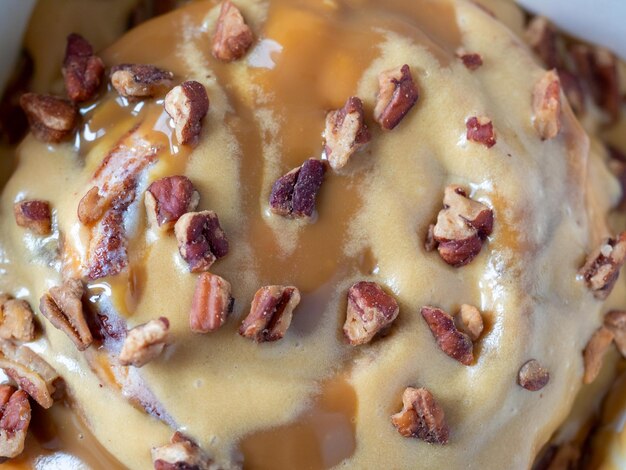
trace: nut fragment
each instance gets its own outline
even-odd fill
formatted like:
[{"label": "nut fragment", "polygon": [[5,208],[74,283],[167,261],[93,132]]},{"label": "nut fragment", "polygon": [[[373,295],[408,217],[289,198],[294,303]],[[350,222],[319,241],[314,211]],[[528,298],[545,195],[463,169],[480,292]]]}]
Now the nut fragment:
[{"label": "nut fragment", "polygon": [[93,49],[90,43],[84,38],[77,34],[70,34],[67,39],[67,43],[62,72],[65,80],[65,85],[69,98],[75,102],[81,102],[89,100],[95,96],[101,83],[104,72],[104,65],[101,59],[93,53]]},{"label": "nut fragment", "polygon": [[0,338],[7,339],[14,339],[20,341],[30,341],[34,339],[34,326],[33,313],[29,304],[26,300],[18,299],[10,299],[5,302],[0,302]]},{"label": "nut fragment", "polygon": [[469,118],[466,122],[467,133],[466,134],[467,139],[476,142],[481,143],[488,148],[490,148],[496,144],[496,138],[492,123],[490,119],[484,116],[474,116]]},{"label": "nut fragment", "polygon": [[462,304],[458,313],[464,330],[468,335],[472,341],[476,341],[482,333],[484,326],[482,315],[476,307],[466,304]]},{"label": "nut fragment", "polygon": [[429,306],[426,306],[421,308],[421,313],[428,325],[440,349],[449,356],[465,365],[471,365],[474,359],[473,354],[473,345],[472,341],[468,335],[459,331],[456,326],[453,319],[449,314],[438,308]]},{"label": "nut fragment", "polygon": [[12,342],[0,339],[0,368],[41,406],[46,409],[51,407],[55,398],[58,394],[61,379],[53,368],[39,356],[26,346],[16,346]]},{"label": "nut fragment", "polygon": [[584,113],[585,109],[585,94],[580,77],[564,69],[559,69],[558,72],[559,79],[561,83],[561,87],[573,111],[578,115]]},{"label": "nut fragment", "polygon": [[468,53],[462,49],[458,50],[456,55],[462,61],[466,68],[473,71],[477,69],[484,64],[481,55],[477,53]]},{"label": "nut fragment", "polygon": [[326,170],[326,164],[322,161],[314,159],[307,159],[302,166],[294,169],[276,180],[273,186],[270,197],[270,210],[275,213],[287,217],[311,217],[315,210],[315,203],[318,192],[322,184]]},{"label": "nut fragment", "polygon": [[8,385],[0,385],[0,458],[13,458],[21,454],[24,449],[24,444],[28,427],[31,419],[31,409],[27,393],[22,390],[18,390]]},{"label": "nut fragment", "polygon": [[433,444],[447,444],[449,439],[449,429],[445,419],[444,411],[427,389],[421,388],[407,387],[403,393],[402,399],[403,403],[403,407],[401,411],[391,416],[391,421],[401,435],[405,437],[412,437],[420,439]]},{"label": "nut fragment", "polygon": [[72,103],[64,99],[49,95],[44,95],[32,93],[26,93],[20,97],[20,105],[24,111],[28,119],[31,131],[38,140],[49,143],[56,143],[60,142],[71,135],[75,129],[78,122],[78,111]]},{"label": "nut fragment", "polygon": [[138,64],[120,64],[111,68],[111,83],[121,96],[129,98],[146,98],[160,95],[170,88],[174,77],[172,72],[164,70],[152,65]]},{"label": "nut fragment", "polygon": [[345,166],[352,154],[365,146],[371,140],[371,135],[367,126],[364,121],[364,115],[362,101],[357,97],[350,97],[341,109],[330,111],[326,117],[326,123],[324,135],[325,139],[325,153],[331,167],[336,170]]},{"label": "nut fragment", "polygon": [[252,31],[246,23],[240,11],[230,0],[222,1],[219,17],[217,18],[216,31],[213,37],[212,53],[214,57],[220,60],[228,62],[236,60],[244,56],[254,41],[254,37]]},{"label": "nut fragment", "polygon": [[558,53],[557,44],[557,34],[556,30],[546,17],[540,16],[535,16],[529,23],[526,32],[526,38],[528,43],[534,50],[547,68],[555,68],[561,64],[561,59]]},{"label": "nut fragment", "polygon": [[191,330],[196,333],[205,333],[214,331],[220,328],[225,322],[228,314],[232,312],[233,304],[234,300],[231,295],[231,286],[229,282],[219,276],[204,271],[198,278],[193,298],[189,320]]},{"label": "nut fragment", "polygon": [[163,230],[167,230],[171,229],[179,218],[186,213],[194,211],[197,207],[200,197],[192,182],[185,176],[176,175],[162,178],[150,184],[145,194],[145,204],[149,221],[151,226]]},{"label": "nut fragment", "polygon": [[166,111],[174,121],[176,136],[179,143],[185,145],[192,145],[196,143],[200,135],[203,119],[206,115],[209,109],[209,100],[205,89],[203,85],[196,81],[185,81],[168,92],[164,101],[164,107]]},{"label": "nut fragment", "polygon": [[109,202],[106,197],[100,195],[98,186],[93,186],[81,199],[78,206],[77,213],[78,218],[83,225],[91,225],[101,219],[109,206]]},{"label": "nut fragment", "polygon": [[374,282],[360,281],[349,288],[348,295],[347,316],[343,330],[351,345],[358,345],[370,342],[376,335],[385,331],[399,314],[399,306],[395,299],[384,291],[381,286]]},{"label": "nut fragment", "polygon": [[602,326],[595,332],[587,344],[583,352],[584,366],[583,384],[588,384],[592,383],[598,375],[602,366],[604,356],[613,341],[614,336],[612,332],[604,326]]},{"label": "nut fragment", "polygon": [[405,64],[396,68],[384,71],[379,74],[379,88],[376,105],[374,111],[374,117],[383,130],[390,130],[396,127],[409,111],[416,103],[419,97],[419,93],[411,74],[410,67]]},{"label": "nut fragment", "polygon": [[626,232],[621,232],[616,239],[608,238],[597,249],[590,253],[586,262],[579,272],[583,277],[588,287],[597,299],[602,300],[607,298],[619,276],[620,269],[626,259]]},{"label": "nut fragment", "polygon": [[443,203],[444,207],[438,214],[437,222],[432,231],[433,238],[437,245],[440,256],[447,263],[455,267],[460,267],[469,263],[476,257],[481,250],[484,241],[491,233],[493,229],[493,211],[483,204],[467,197],[462,187],[451,185],[445,188]]},{"label": "nut fragment", "polygon": [[300,302],[300,291],[294,286],[279,286],[275,285],[263,287],[257,291],[252,302],[250,312],[243,321],[238,334],[258,342],[276,341],[282,338],[290,325],[294,310]]},{"label": "nut fragment", "polygon": [[212,468],[213,458],[199,447],[196,443],[181,433],[177,431],[172,437],[169,444],[163,446],[152,448],[151,452],[154,468],[156,470],[209,470]]},{"label": "nut fragment", "polygon": [[16,222],[18,226],[26,228],[39,235],[46,235],[50,234],[52,225],[50,204],[46,201],[38,200],[27,200],[18,202],[14,204],[14,214]]},{"label": "nut fragment", "polygon": [[169,340],[169,320],[163,316],[158,319],[152,320],[144,324],[135,327],[128,331],[119,355],[119,364],[126,366],[141,367],[161,354],[165,346]]},{"label": "nut fragment", "polygon": [[550,70],[544,74],[541,78],[535,85],[533,93],[533,123],[536,130],[542,140],[551,139],[555,137],[559,133],[561,126],[561,87],[559,77],[555,70]]},{"label": "nut fragment", "polygon": [[531,359],[522,365],[518,373],[518,384],[522,387],[530,391],[537,391],[543,388],[549,381],[550,376],[548,371],[542,367],[540,363],[535,359]]},{"label": "nut fragment", "polygon": [[84,293],[84,287],[82,281],[75,279],[70,279],[63,284],[52,288],[40,298],[40,311],[54,326],[64,332],[74,343],[78,350],[84,350],[90,346],[93,341],[93,336],[86,321],[82,301],[82,297]]},{"label": "nut fragment", "polygon": [[614,335],[614,341],[622,356],[626,358],[626,311],[614,310],[605,315],[604,324]]},{"label": "nut fragment", "polygon": [[220,225],[218,217],[214,211],[203,211],[199,212],[190,212],[181,216],[175,224],[175,232],[181,257],[188,263],[191,272],[207,271],[216,260],[226,256],[229,250],[229,243]]}]

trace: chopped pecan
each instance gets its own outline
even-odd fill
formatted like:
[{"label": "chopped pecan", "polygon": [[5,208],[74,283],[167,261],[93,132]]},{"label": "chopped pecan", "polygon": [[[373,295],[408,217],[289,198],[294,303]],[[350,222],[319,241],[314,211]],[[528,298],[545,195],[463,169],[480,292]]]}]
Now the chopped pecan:
[{"label": "chopped pecan", "polygon": [[546,17],[540,16],[535,16],[529,23],[526,32],[526,39],[528,43],[533,49],[547,68],[551,69],[560,66],[562,61],[560,55],[558,54],[557,41],[558,38],[556,30]]},{"label": "chopped pecan", "polygon": [[16,346],[12,342],[0,339],[0,368],[4,370],[7,375],[32,397],[38,404],[47,409],[51,407],[55,398],[60,390],[60,378],[54,369],[40,357],[30,349],[25,346]]},{"label": "chopped pecan", "polygon": [[587,285],[597,299],[602,300],[606,299],[612,290],[614,285],[618,278],[621,267],[626,259],[626,232],[621,232],[617,239],[609,238],[605,240],[600,246],[589,255],[586,262],[579,272],[581,274]]},{"label": "chopped pecan", "polygon": [[617,59],[609,50],[599,47],[593,47],[582,44],[577,44],[570,48],[571,56],[576,66],[578,74],[590,90],[596,104],[606,112],[611,122],[615,122],[620,117],[621,104],[620,85],[618,74]]},{"label": "chopped pecan", "polygon": [[92,99],[96,94],[101,83],[104,72],[104,64],[98,56],[94,55],[92,46],[86,39],[77,34],[70,34],[67,39],[67,43],[62,72],[65,80],[65,85],[69,98],[75,102],[82,102]]},{"label": "chopped pecan", "polygon": [[472,341],[468,335],[458,330],[453,319],[449,314],[438,308],[429,306],[426,306],[421,308],[421,313],[428,325],[440,349],[449,356],[465,365],[471,365],[474,359],[473,352],[473,345]]},{"label": "chopped pecan", "polygon": [[109,201],[104,197],[99,194],[99,188],[94,185],[81,199],[78,206],[77,213],[78,218],[83,225],[91,225],[101,219],[109,206]]},{"label": "chopped pecan", "polygon": [[156,470],[209,470],[212,468],[213,458],[199,447],[196,443],[180,432],[176,432],[172,437],[170,443],[164,446],[152,448],[151,452],[154,468]]},{"label": "chopped pecan", "polygon": [[44,95],[32,93],[26,93],[20,97],[20,104],[28,119],[31,131],[38,140],[49,143],[58,143],[73,134],[78,122],[78,111],[74,104],[64,99],[49,95]]},{"label": "chopped pecan", "polygon": [[379,74],[379,89],[376,103],[374,111],[374,117],[383,130],[390,130],[396,127],[418,100],[419,94],[417,87],[413,80],[409,66],[405,64],[396,68],[384,71]]},{"label": "chopped pecan", "polygon": [[0,302],[0,338],[7,339],[14,339],[20,341],[32,341],[34,338],[34,324],[33,313],[29,303],[25,300],[19,299],[10,299],[4,302]]},{"label": "chopped pecan", "polygon": [[234,301],[231,295],[231,286],[229,282],[219,276],[204,271],[198,278],[193,298],[189,320],[191,330],[196,333],[205,333],[214,331],[220,328],[225,322],[228,315],[232,312]]},{"label": "chopped pecan", "polygon": [[264,286],[257,291],[252,302],[250,312],[243,322],[239,330],[239,334],[257,342],[277,341],[283,337],[290,325],[294,310],[300,302],[300,292],[296,287],[288,286],[274,286]]},{"label": "chopped pecan", "polygon": [[14,203],[14,214],[16,222],[18,226],[26,228],[39,235],[47,235],[51,233],[52,226],[50,205],[47,201],[37,200],[27,200]]},{"label": "chopped pecan", "polygon": [[403,403],[403,407],[401,411],[391,416],[392,423],[403,437],[412,437],[420,439],[433,444],[447,444],[449,439],[449,429],[445,419],[444,411],[441,407],[435,400],[431,392],[424,388],[407,387],[403,393],[402,399]]},{"label": "chopped pecan", "polygon": [[136,64],[121,64],[112,67],[110,80],[113,86],[118,92],[122,96],[129,98],[147,98],[161,95],[167,90],[171,88],[174,75],[171,71],[164,70],[152,65]]},{"label": "chopped pecan", "polygon": [[216,31],[213,37],[212,53],[214,57],[222,61],[230,62],[239,59],[244,56],[254,41],[254,37],[252,31],[246,23],[240,11],[230,0],[222,1],[219,17],[216,24]]},{"label": "chopped pecan", "polygon": [[270,197],[270,210],[275,213],[287,217],[311,217],[315,210],[315,204],[316,198],[323,181],[326,170],[326,164],[322,161],[314,159],[307,159],[302,166],[294,169],[276,180],[273,186]]},{"label": "chopped pecan", "polygon": [[27,431],[31,418],[31,409],[27,393],[22,390],[16,390],[12,387],[8,385],[0,385],[0,458],[13,458],[21,454],[24,449],[24,445]]},{"label": "chopped pecan", "polygon": [[191,272],[207,271],[216,260],[226,256],[229,250],[229,243],[220,225],[218,217],[214,211],[203,211],[199,212],[190,212],[181,216],[175,224],[175,232],[181,257],[188,263]]},{"label": "chopped pecan", "polygon": [[537,360],[531,359],[522,365],[518,373],[518,384],[522,387],[530,391],[537,391],[543,388],[549,381],[550,376],[548,371],[544,368],[541,365]]},{"label": "chopped pecan", "polygon": [[182,215],[194,211],[197,207],[200,197],[192,182],[185,176],[176,175],[162,178],[151,183],[145,194],[145,204],[148,218],[152,227],[164,230],[170,230]]},{"label": "chopped pecan", "polygon": [[374,282],[361,281],[351,286],[348,292],[347,317],[343,329],[345,335],[353,346],[368,343],[377,335],[387,330],[398,315],[399,309],[397,301],[383,290],[381,286]]},{"label": "chopped pecan", "polygon": [[533,123],[536,130],[542,140],[551,139],[557,136],[561,127],[561,87],[559,77],[555,70],[550,70],[543,75],[537,82],[534,87],[532,104],[533,108]]},{"label": "chopped pecan", "polygon": [[584,366],[583,384],[588,384],[592,383],[598,375],[602,366],[604,356],[611,344],[614,338],[612,331],[604,326],[603,326],[596,330],[587,344],[583,352]]},{"label": "chopped pecan", "polygon": [[488,148],[490,148],[496,144],[496,137],[492,122],[490,119],[484,116],[474,116],[469,118],[466,122],[467,133],[466,134],[467,139],[476,142],[481,143]]},{"label": "chopped pecan", "polygon": [[169,340],[169,320],[164,316],[159,318],[137,326],[128,331],[119,355],[119,364],[126,366],[141,367],[154,359],[161,354]]},{"label": "chopped pecan", "polygon": [[484,326],[482,315],[476,307],[466,304],[462,304],[459,311],[458,315],[460,318],[463,329],[468,335],[472,341],[476,341],[482,333]]},{"label": "chopped pecan", "polygon": [[82,300],[84,292],[84,286],[81,280],[75,279],[70,279],[59,286],[53,287],[41,297],[40,304],[40,311],[50,322],[53,326],[67,334],[79,351],[84,350],[90,346],[93,341],[93,337],[86,320],[83,307]]},{"label": "chopped pecan", "polygon": [[168,92],[164,101],[164,107],[166,111],[174,121],[176,136],[179,143],[185,145],[194,145],[198,140],[201,131],[202,121],[209,109],[209,100],[205,89],[203,85],[196,81],[185,81]]},{"label": "chopped pecan", "polygon": [[438,250],[441,257],[445,262],[455,267],[460,267],[469,263],[475,258],[481,250],[484,241],[491,233],[493,229],[493,211],[483,204],[469,199],[462,187],[451,185],[445,188],[443,203],[444,207],[438,214],[437,222],[432,231],[433,237],[438,246]]},{"label": "chopped pecan", "polygon": [[622,356],[626,358],[626,311],[614,310],[606,314],[604,320],[604,326],[610,330],[613,334],[615,343]]},{"label": "chopped pecan", "polygon": [[364,115],[362,101],[357,97],[349,97],[342,109],[330,111],[326,117],[326,123],[324,135],[325,139],[325,153],[331,167],[336,170],[345,166],[353,153],[361,149],[370,141],[371,137],[370,131],[364,121]]},{"label": "chopped pecan", "polygon": [[484,64],[481,55],[477,53],[469,53],[462,49],[458,49],[456,54],[458,58],[462,61],[466,68],[473,71],[477,69]]}]

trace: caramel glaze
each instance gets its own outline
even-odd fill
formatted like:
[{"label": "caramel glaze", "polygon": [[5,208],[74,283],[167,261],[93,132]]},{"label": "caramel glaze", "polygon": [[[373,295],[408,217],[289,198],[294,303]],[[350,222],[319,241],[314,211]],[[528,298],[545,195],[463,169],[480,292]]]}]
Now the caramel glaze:
[{"label": "caramel glaze", "polygon": [[[163,314],[169,316],[176,341],[163,357],[140,370],[140,378],[168,412],[160,418],[196,438],[222,465],[272,469],[325,468],[342,463],[361,468],[375,468],[400,458],[399,467],[421,461],[427,468],[471,462],[477,468],[506,462],[519,469],[527,466],[567,412],[580,381],[581,360],[564,365],[553,357],[582,347],[599,321],[599,309],[574,274],[585,252],[609,231],[603,217],[619,191],[598,157],[588,158],[588,142],[566,106],[563,135],[542,145],[533,133],[529,107],[532,83],[541,73],[520,42],[486,13],[466,1],[287,0],[257,1],[237,1],[261,42],[243,61],[222,65],[210,55],[210,37],[217,14],[216,2],[199,1],[130,32],[101,54],[107,66],[125,62],[151,63],[172,70],[180,80],[194,78],[206,85],[211,102],[200,145],[194,150],[177,146],[160,99],[130,103],[109,90],[82,109],[85,123],[74,143],[48,148],[29,138],[20,147],[20,164],[2,199],[3,215],[20,193],[51,199],[62,238],[52,236],[47,251],[10,226],[2,231],[7,275],[0,277],[0,287],[35,300],[63,274],[81,274],[87,232],[76,222],[75,209],[97,168],[119,139],[133,128],[160,148],[158,159],[139,185],[166,175],[186,173],[201,191],[201,207],[216,210],[231,242],[231,253],[213,269],[234,284],[235,314],[220,331],[206,336],[191,335],[186,322],[195,279],[180,262],[173,237],[159,237],[146,229],[142,197],[131,209],[134,229],[129,231],[129,268],[122,274],[88,283],[92,307],[131,326]],[[344,171],[326,176],[314,221],[287,221],[268,214],[267,203],[272,181],[307,158],[320,156],[325,113],[356,93],[363,98],[367,117],[372,114],[378,72],[402,62],[411,63],[423,96],[411,115],[394,131],[383,135],[369,118],[375,137],[367,151],[356,155]],[[65,337],[42,320],[47,338],[32,345],[67,378],[72,403],[103,445],[130,468],[147,468],[150,446],[166,444],[172,429],[143,412],[109,346],[78,354]],[[420,247],[427,226],[440,208],[442,188],[446,183],[465,183],[475,197],[494,207],[497,227],[487,249],[472,265],[456,272]],[[360,350],[348,347],[341,336],[347,286],[362,278],[377,279],[398,296],[402,311],[389,337]],[[451,311],[467,301],[486,311],[487,332],[477,348],[478,364],[462,370],[441,354],[415,314],[424,303],[436,303]],[[256,345],[235,335],[253,293],[261,284],[297,285],[304,295],[288,334],[279,344]],[[398,437],[387,419],[397,408],[403,386],[424,383],[441,399],[453,431],[451,445],[441,449]],[[550,386],[535,397],[515,387],[514,374],[530,353],[554,371]],[[496,124],[499,145],[488,151],[463,141],[464,117],[488,111]],[[84,453],[79,440],[66,439],[57,448],[96,468],[117,468],[104,452]],[[549,349],[566,303],[572,301],[582,321],[568,324],[562,349]],[[472,75],[454,59],[460,45],[483,53],[485,70]],[[45,450],[50,434],[34,431],[35,443],[22,459],[23,467],[34,467],[39,447]],[[515,439],[519,454],[513,457],[484,450],[505,448],[503,429]],[[43,266],[35,255],[57,250],[64,256]],[[566,211],[545,203],[536,193],[544,191],[567,206]],[[66,409],[55,405],[51,423],[66,423]],[[34,258],[30,272],[10,260]],[[129,434],[122,439],[113,423],[124,421]],[[470,431],[480,425],[484,435],[479,446]],[[592,185],[602,195],[585,201]],[[548,264],[555,278],[545,277]]]}]

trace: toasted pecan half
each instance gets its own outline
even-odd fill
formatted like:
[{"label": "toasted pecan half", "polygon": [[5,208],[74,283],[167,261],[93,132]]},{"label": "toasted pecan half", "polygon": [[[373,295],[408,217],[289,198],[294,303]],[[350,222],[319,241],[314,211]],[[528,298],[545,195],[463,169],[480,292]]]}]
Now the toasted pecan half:
[{"label": "toasted pecan half", "polygon": [[263,287],[257,291],[252,302],[249,314],[243,321],[239,330],[240,335],[258,342],[276,341],[282,338],[290,326],[294,310],[300,302],[300,291],[294,286],[279,286],[275,285]]},{"label": "toasted pecan half", "polygon": [[222,2],[219,16],[217,20],[215,33],[213,37],[212,52],[214,57],[222,61],[229,62],[239,59],[244,56],[254,41],[254,37],[252,31],[246,23],[239,9],[229,0],[226,0]]},{"label": "toasted pecan half", "polygon": [[374,282],[362,281],[351,286],[348,293],[347,315],[343,330],[351,345],[360,345],[370,342],[376,335],[384,332],[398,316],[399,310],[398,304],[394,297],[385,292],[380,285]]},{"label": "toasted pecan half", "polygon": [[55,96],[32,93],[26,93],[20,97],[20,104],[28,119],[31,131],[38,140],[48,143],[58,143],[73,135],[77,125],[79,116],[78,111],[74,104],[67,100]]},{"label": "toasted pecan half", "polygon": [[41,200],[26,200],[14,203],[14,215],[17,225],[32,231],[38,235],[47,235],[51,233],[52,229],[52,219],[51,210],[49,202]]},{"label": "toasted pecan half", "polygon": [[104,64],[102,60],[93,53],[93,49],[90,43],[84,38],[78,34],[73,33],[68,36],[65,57],[63,64],[62,72],[64,77],[66,90],[70,99],[75,102],[81,102],[90,100],[95,96],[100,86],[104,72]]},{"label": "toasted pecan half", "polygon": [[18,390],[8,385],[0,385],[0,462],[5,458],[14,458],[23,453],[27,430],[31,419],[31,409],[27,393],[22,390]]},{"label": "toasted pecan half", "polygon": [[440,308],[426,306],[421,308],[421,313],[428,325],[440,349],[449,356],[454,359],[465,365],[470,365],[474,362],[473,349],[473,343],[468,335],[458,330],[452,317]]},{"label": "toasted pecan half", "polygon": [[626,259],[626,232],[621,232],[616,239],[610,238],[604,240],[599,247],[589,254],[585,263],[579,272],[582,276],[587,286],[598,300],[605,300],[611,292],[619,276],[620,270]]},{"label": "toasted pecan half", "polygon": [[417,438],[429,443],[444,445],[448,443],[449,437],[449,430],[442,407],[436,402],[431,392],[424,388],[407,387],[402,395],[403,406],[402,410],[391,417],[392,423],[402,436]]},{"label": "toasted pecan half", "polygon": [[371,140],[371,134],[367,126],[364,121],[364,114],[362,102],[360,98],[352,96],[348,99],[343,107],[337,110],[330,111],[326,117],[326,122],[324,134],[325,142],[325,155],[331,167],[336,170],[344,167],[347,163],[352,154],[362,149]]},{"label": "toasted pecan half", "polygon": [[376,103],[374,111],[374,118],[380,125],[383,130],[392,130],[400,123],[411,109],[417,103],[419,96],[418,89],[413,79],[409,65],[405,64],[404,65],[388,70],[381,72],[378,77],[379,83],[379,89]]}]

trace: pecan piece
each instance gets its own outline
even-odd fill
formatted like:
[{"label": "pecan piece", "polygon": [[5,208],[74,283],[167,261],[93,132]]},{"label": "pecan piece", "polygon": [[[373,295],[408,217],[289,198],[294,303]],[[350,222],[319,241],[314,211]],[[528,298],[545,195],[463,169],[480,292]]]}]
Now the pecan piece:
[{"label": "pecan piece", "polygon": [[80,351],[84,350],[90,346],[93,341],[93,337],[86,320],[82,302],[82,298],[84,293],[84,286],[81,280],[75,279],[70,279],[60,286],[53,287],[41,297],[40,304],[40,311],[50,322],[53,326],[62,331],[68,336]]},{"label": "pecan piece", "polygon": [[484,116],[474,116],[469,118],[466,122],[467,133],[466,134],[467,139],[484,145],[488,148],[490,148],[496,144],[496,137],[492,122],[490,119]]},{"label": "pecan piece", "polygon": [[385,292],[380,285],[374,282],[361,281],[351,286],[348,292],[347,317],[343,329],[345,335],[352,346],[368,343],[378,334],[384,333],[398,316],[399,308],[397,301],[390,295]]},{"label": "pecan piece", "polygon": [[98,186],[93,186],[81,199],[78,206],[77,213],[78,218],[83,225],[91,225],[100,220],[109,207],[109,202],[106,197],[100,195]]},{"label": "pecan piece", "polygon": [[555,70],[550,70],[543,75],[537,82],[534,87],[532,104],[533,110],[533,124],[537,132],[542,140],[551,139],[557,136],[561,127],[561,87],[559,77]]},{"label": "pecan piece", "polygon": [[221,327],[225,322],[228,315],[232,312],[234,301],[231,295],[231,286],[229,282],[219,276],[204,271],[198,278],[193,298],[189,320],[191,330],[196,333],[205,333],[215,331]]},{"label": "pecan piece", "polygon": [[417,87],[413,80],[409,66],[405,63],[404,65],[388,70],[381,72],[378,77],[379,83],[379,89],[376,103],[374,111],[374,117],[383,130],[391,130],[396,127],[418,100],[419,94]]},{"label": "pecan piece", "polygon": [[14,215],[17,225],[21,227],[26,228],[39,235],[47,235],[51,233],[52,226],[50,205],[47,201],[37,200],[27,200],[14,203]]},{"label": "pecan piece", "polygon": [[112,67],[110,79],[113,86],[121,96],[132,99],[137,98],[147,98],[157,96],[162,94],[171,87],[174,75],[171,71],[164,70],[152,65],[138,64],[121,64]]},{"label": "pecan piece", "polygon": [[543,388],[549,381],[550,376],[548,371],[544,368],[541,365],[537,360],[531,359],[522,365],[518,373],[518,379],[517,381],[520,386],[530,391],[537,391]]},{"label": "pecan piece", "polygon": [[64,99],[49,95],[44,95],[33,93],[26,93],[20,97],[20,105],[24,111],[28,119],[31,131],[38,140],[49,143],[57,143],[72,135],[78,122],[78,111],[74,104]]},{"label": "pecan piece", "polygon": [[26,300],[18,299],[11,299],[0,303],[0,338],[7,339],[14,339],[20,341],[32,341],[34,338],[34,323],[33,312],[29,304]]},{"label": "pecan piece", "polygon": [[31,409],[27,393],[22,390],[18,390],[8,385],[0,385],[0,458],[13,458],[21,454],[24,449],[24,444],[28,427],[31,419]]},{"label": "pecan piece", "polygon": [[226,62],[230,62],[239,59],[244,56],[254,41],[254,37],[252,31],[246,23],[240,11],[230,0],[222,1],[219,17],[216,24],[216,31],[213,37],[212,53],[215,58]]},{"label": "pecan piece", "polygon": [[472,341],[468,335],[458,330],[452,317],[444,311],[438,308],[429,306],[426,306],[421,308],[421,313],[428,325],[438,345],[443,352],[449,356],[465,365],[471,365],[474,359],[473,352],[473,345]]},{"label": "pecan piece", "polygon": [[560,66],[562,61],[558,53],[557,44],[557,31],[547,18],[542,16],[535,16],[529,23],[525,35],[528,43],[539,57],[547,68],[551,69]]},{"label": "pecan piece", "polygon": [[403,393],[402,399],[403,403],[403,407],[401,411],[391,416],[392,423],[403,437],[412,437],[420,439],[433,444],[447,444],[449,439],[449,429],[445,419],[444,411],[441,407],[435,400],[431,392],[424,388],[407,387]]},{"label": "pecan piece", "polygon": [[133,328],[128,331],[119,355],[119,363],[124,366],[128,366],[141,367],[154,359],[161,354],[166,345],[170,341],[169,328],[170,327],[169,320],[165,317],[164,316]]},{"label": "pecan piece", "polygon": [[626,259],[626,232],[622,232],[616,239],[610,238],[606,239],[597,249],[590,253],[586,262],[579,272],[596,299],[603,300],[607,298],[619,276],[620,269]]},{"label": "pecan piece", "polygon": [[283,337],[290,325],[294,310],[300,302],[300,291],[294,286],[279,286],[275,285],[263,287],[257,291],[252,302],[250,312],[241,325],[239,331],[240,335],[258,342],[276,341]]},{"label": "pecan piece", "polygon": [[145,204],[148,218],[152,227],[164,230],[171,230],[180,217],[186,213],[194,211],[197,207],[200,197],[192,182],[185,176],[176,175],[162,178],[151,183],[145,194]]},{"label": "pecan piece", "polygon": [[613,334],[615,343],[622,356],[626,358],[626,311],[613,310],[606,314],[604,320],[604,326],[610,330]]},{"label": "pecan piece", "polygon": [[270,196],[270,210],[274,213],[287,217],[311,217],[315,210],[315,206],[316,198],[323,181],[326,170],[326,165],[323,161],[314,159],[307,159],[302,166],[294,169],[276,180],[273,186]]},{"label": "pecan piece", "polygon": [[55,398],[60,390],[61,379],[53,368],[33,351],[25,346],[16,346],[12,342],[0,339],[0,369],[3,369],[7,375],[32,397],[39,405],[46,409],[51,407]]},{"label": "pecan piece", "polygon": [[353,153],[360,150],[370,141],[371,137],[370,131],[364,121],[364,115],[362,101],[357,97],[350,97],[341,109],[330,111],[326,117],[326,123],[324,135],[325,141],[325,154],[330,165],[333,169],[337,170],[345,166]]},{"label": "pecan piece", "polygon": [[188,263],[191,272],[207,271],[216,260],[226,256],[229,250],[229,243],[220,225],[218,217],[214,211],[203,211],[199,212],[190,212],[181,216],[175,224],[175,232],[181,257]]},{"label": "pecan piece", "polygon": [[585,92],[583,88],[581,78],[566,70],[562,69],[557,70],[562,89],[573,111],[578,115],[584,113],[585,109]]},{"label": "pecan piece", "polygon": [[438,214],[437,222],[432,231],[432,235],[442,259],[447,263],[455,267],[461,267],[471,262],[481,250],[484,241],[493,231],[493,211],[483,204],[469,199],[462,187],[451,185],[445,188],[443,203],[444,207]]},{"label": "pecan piece", "polygon": [[482,333],[484,326],[482,315],[476,307],[466,304],[462,304],[458,314],[465,333],[467,333],[472,341],[476,341]]},{"label": "pecan piece", "polygon": [[613,332],[604,326],[603,326],[596,330],[587,344],[583,352],[584,366],[583,384],[591,384],[597,377],[601,369],[603,363],[603,359],[614,338]]},{"label": "pecan piece", "polygon": [[181,470],[185,469],[192,470],[208,470],[212,468],[213,458],[199,447],[194,441],[177,431],[172,437],[169,444],[163,446],[152,448],[151,452],[154,468],[156,470]]},{"label": "pecan piece", "polygon": [[185,145],[194,145],[198,140],[202,126],[202,121],[209,109],[209,100],[205,89],[203,85],[196,81],[185,81],[168,92],[164,101],[164,106],[165,110],[174,121],[176,137],[179,143]]},{"label": "pecan piece", "polygon": [[465,67],[470,70],[473,71],[477,69],[484,64],[481,55],[477,53],[469,53],[462,49],[458,49],[456,54],[458,58],[462,61]]},{"label": "pecan piece", "polygon": [[67,38],[67,43],[62,72],[64,77],[66,90],[70,99],[75,102],[81,102],[90,100],[95,96],[101,83],[104,72],[104,63],[98,56],[94,55],[92,46],[86,39],[77,34],[70,34]]}]

